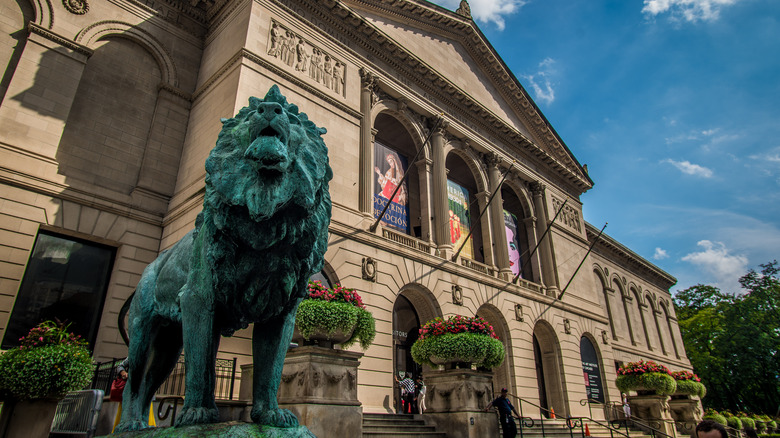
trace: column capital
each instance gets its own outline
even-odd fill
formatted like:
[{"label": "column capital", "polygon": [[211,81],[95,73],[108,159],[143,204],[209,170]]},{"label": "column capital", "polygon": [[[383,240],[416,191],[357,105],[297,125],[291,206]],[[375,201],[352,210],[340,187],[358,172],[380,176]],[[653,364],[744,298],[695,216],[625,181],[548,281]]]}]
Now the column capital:
[{"label": "column capital", "polygon": [[373,91],[377,83],[377,79],[375,75],[364,67],[360,67],[359,73],[361,78],[361,85],[363,91]]},{"label": "column capital", "polygon": [[537,182],[530,182],[529,186],[534,196],[543,196],[544,192],[546,188],[546,185],[540,181],[535,181]]}]

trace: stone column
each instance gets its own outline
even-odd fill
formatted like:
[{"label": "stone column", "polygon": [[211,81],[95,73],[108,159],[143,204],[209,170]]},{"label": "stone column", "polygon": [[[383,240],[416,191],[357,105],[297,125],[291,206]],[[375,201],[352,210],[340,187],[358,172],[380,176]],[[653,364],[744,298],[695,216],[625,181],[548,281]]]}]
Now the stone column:
[{"label": "stone column", "polygon": [[55,159],[65,124],[68,118],[87,61],[93,52],[89,49],[33,23],[29,23],[29,35],[14,75],[8,86],[0,111],[0,142],[17,147],[48,158]]},{"label": "stone column", "polygon": [[[494,244],[491,231],[491,211],[486,211],[480,219],[480,224],[472,223],[471,228],[474,231],[476,227],[480,228],[479,232],[481,233],[483,250],[483,263],[488,266],[496,266],[496,263],[494,255]],[[491,193],[486,191],[475,193],[478,205],[478,212],[482,212],[485,211],[486,207],[489,208],[488,203]],[[474,248],[476,254],[479,250],[479,248]],[[457,252],[457,247],[453,249]],[[493,203],[497,202],[494,198]],[[478,216],[474,216],[475,220]]]},{"label": "stone column", "polygon": [[450,438],[478,438],[500,435],[500,428],[494,412],[485,412],[484,409],[492,399],[491,387],[492,377],[492,372],[485,372],[468,369],[453,369],[448,370],[424,372],[424,378],[427,387],[425,419],[436,425],[436,429],[445,433]]},{"label": "stone column", "polygon": [[545,185],[539,182],[531,184],[531,189],[533,194],[534,208],[536,210],[537,224],[537,233],[540,238],[544,237],[539,246],[538,252],[540,253],[542,278],[541,280],[547,289],[547,295],[557,297],[559,288],[555,271],[552,253],[552,246],[550,242],[551,237],[549,231],[545,236],[544,234],[549,224],[544,199]]},{"label": "stone column", "polygon": [[373,145],[372,120],[371,115],[373,90],[376,85],[376,80],[373,74],[367,70],[360,68],[361,82],[360,110],[362,115],[360,125],[359,182],[359,210],[367,220],[365,221],[366,227],[370,226],[373,215],[372,189],[373,185]]},{"label": "stone column", "polygon": [[529,256],[540,236],[537,232],[537,220],[536,216],[530,216],[524,219],[523,219],[527,231],[529,246],[529,248],[521,250],[527,254],[521,258],[521,262],[525,264],[530,263],[533,278],[528,278],[525,280],[533,281],[543,285],[540,257],[538,249],[533,253],[535,254]]},{"label": "stone column", "polygon": [[433,238],[431,216],[432,209],[431,208],[431,187],[430,183],[431,179],[433,161],[427,158],[423,158],[417,162],[417,167],[420,190],[420,204],[421,240],[428,242],[429,244],[433,242]]},{"label": "stone column", "polygon": [[488,169],[488,176],[490,189],[490,193],[494,195],[491,203],[489,207],[490,221],[492,230],[493,254],[493,263],[499,270],[499,275],[506,280],[512,279],[513,275],[509,264],[508,245],[505,228],[503,209],[503,202],[500,185],[502,177],[499,167],[501,160],[499,156],[495,154],[489,154],[485,159]]},{"label": "stone column", "polygon": [[447,124],[447,121],[442,121],[439,128],[431,135],[431,142],[433,165],[432,185],[433,193],[433,210],[435,238],[439,255],[443,258],[449,258],[453,250],[449,225],[446,166],[446,159],[444,151],[446,140],[444,135]]}]

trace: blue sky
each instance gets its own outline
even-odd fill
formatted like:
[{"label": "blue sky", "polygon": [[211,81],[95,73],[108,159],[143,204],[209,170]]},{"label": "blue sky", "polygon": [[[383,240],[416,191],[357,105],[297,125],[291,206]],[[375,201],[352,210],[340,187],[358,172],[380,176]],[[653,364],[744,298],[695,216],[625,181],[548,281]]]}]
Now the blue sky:
[{"label": "blue sky", "polygon": [[[607,233],[679,280],[672,292],[700,283],[718,286],[725,292],[739,292],[738,278],[751,268],[759,270],[759,264],[779,259],[780,227],[780,0],[471,0],[472,15],[488,39],[529,93],[580,163],[587,164],[595,186],[582,197],[585,219],[599,228],[608,221]],[[438,4],[454,11],[459,0],[436,0]]]}]

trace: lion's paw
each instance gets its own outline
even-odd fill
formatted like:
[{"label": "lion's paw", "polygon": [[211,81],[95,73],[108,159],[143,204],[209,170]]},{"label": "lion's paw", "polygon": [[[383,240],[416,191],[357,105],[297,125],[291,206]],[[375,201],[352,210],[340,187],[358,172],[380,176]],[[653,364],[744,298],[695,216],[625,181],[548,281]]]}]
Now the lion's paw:
[{"label": "lion's paw", "polygon": [[290,411],[286,409],[277,409],[271,410],[252,410],[251,415],[252,421],[258,424],[267,425],[275,427],[286,428],[297,427],[299,424],[297,417]]},{"label": "lion's paw", "polygon": [[211,423],[215,423],[219,421],[219,413],[217,409],[213,409],[202,407],[184,407],[181,412],[177,417],[176,423],[176,427],[198,424]]},{"label": "lion's paw", "polygon": [[114,430],[114,433],[126,432],[137,431],[145,429],[151,427],[147,423],[141,420],[132,420],[130,421],[120,422]]}]

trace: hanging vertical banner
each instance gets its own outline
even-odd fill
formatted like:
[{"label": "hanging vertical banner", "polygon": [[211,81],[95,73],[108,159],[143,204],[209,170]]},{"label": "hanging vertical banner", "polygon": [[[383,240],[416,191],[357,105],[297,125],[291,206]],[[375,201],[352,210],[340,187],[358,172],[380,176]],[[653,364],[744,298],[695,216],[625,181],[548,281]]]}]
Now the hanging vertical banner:
[{"label": "hanging vertical banner", "polygon": [[[402,181],[407,165],[407,161],[405,157],[375,141],[375,166],[374,170],[376,175],[373,204],[374,217],[378,218],[398,185]],[[408,208],[407,204],[408,192],[405,180],[397,192],[381,222],[385,226],[409,234]]]},{"label": "hanging vertical banner", "polygon": [[588,338],[583,336],[580,344],[582,365],[587,397],[591,400],[595,400],[601,403],[605,403],[598,357],[597,353],[592,343]]},{"label": "hanging vertical banner", "polygon": [[508,246],[508,256],[511,270],[514,276],[520,275],[521,269],[521,262],[520,258],[521,252],[518,233],[518,221],[516,216],[505,210],[503,211],[506,235]]},{"label": "hanging vertical banner", "polygon": [[[451,242],[456,249],[460,247],[469,234],[470,227],[469,194],[467,189],[449,180],[447,181],[448,187],[449,221],[451,236]],[[472,260],[474,259],[473,246],[473,242],[470,236],[468,241],[463,248],[461,255]]]}]

